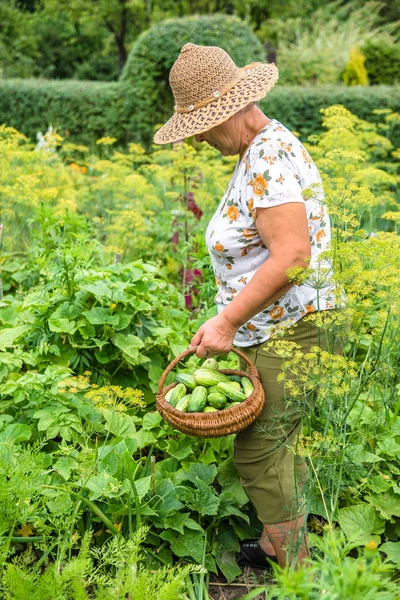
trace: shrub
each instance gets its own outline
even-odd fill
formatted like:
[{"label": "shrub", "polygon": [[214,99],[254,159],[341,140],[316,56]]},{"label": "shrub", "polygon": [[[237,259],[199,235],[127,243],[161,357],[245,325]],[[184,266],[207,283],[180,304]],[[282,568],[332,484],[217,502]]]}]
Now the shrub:
[{"label": "shrub", "polygon": [[400,82],[400,48],[399,44],[393,44],[371,40],[362,47],[362,51],[366,58],[366,67],[370,84],[374,85],[381,84],[393,85]]},{"label": "shrub", "polygon": [[[380,86],[368,88],[368,93],[364,86],[317,86],[308,88],[301,86],[281,86],[277,84],[260,103],[260,108],[269,116],[277,119],[292,130],[300,133],[303,140],[309,135],[322,132],[322,118],[320,109],[335,104],[344,105],[347,109],[361,118],[379,124],[381,117],[374,113],[374,109],[391,109],[400,113],[400,87]],[[396,148],[400,146],[400,129],[399,125],[394,125],[387,134]]]},{"label": "shrub", "polygon": [[90,145],[94,145],[95,140],[109,132],[121,142],[125,141],[126,124],[121,93],[121,86],[117,83],[71,81],[73,80],[54,81],[40,79],[36,80],[11,79],[9,80],[0,80],[0,122],[16,128],[26,135],[34,139],[38,131],[46,131],[51,124],[64,137]]},{"label": "shrub", "polygon": [[342,77],[344,82],[347,86],[360,85],[368,85],[368,76],[367,71],[365,67],[365,57],[362,53],[358,48],[355,47],[351,49],[349,61],[347,63],[344,71]]},{"label": "shrub", "polygon": [[121,77],[122,82],[126,87],[127,110],[131,116],[129,130],[140,143],[150,139],[155,125],[165,121],[171,116],[174,103],[168,80],[169,71],[177,58],[183,45],[188,42],[200,45],[213,45],[221,47],[228,52],[238,66],[242,67],[251,62],[266,60],[262,45],[249,26],[236,17],[223,15],[213,15],[211,16],[198,16],[166,20],[152,27],[140,35],[132,49]]},{"label": "shrub", "polygon": [[286,85],[323,84],[334,84],[339,82],[349,57],[351,48],[360,46],[370,40],[379,40],[390,43],[394,42],[393,25],[382,25],[379,16],[380,4],[374,0],[361,3],[357,1],[342,3],[336,2],[322,3],[314,12],[312,18],[294,18],[283,20],[278,19],[268,20],[261,24],[258,34],[263,41],[273,40],[276,46],[277,64],[280,70],[280,81]]},{"label": "shrub", "polygon": [[[78,143],[86,144],[94,148],[97,138],[108,136],[115,137],[120,145],[141,140],[147,145],[151,144],[153,127],[172,115],[172,107],[164,110],[164,115],[160,115],[159,108],[148,107],[144,102],[140,110],[132,115],[133,106],[132,89],[117,83],[37,80],[0,80],[0,122],[16,128],[34,140],[38,131],[46,131],[50,124],[64,137]],[[372,112],[378,108],[400,112],[400,86],[372,86],[366,94],[365,87],[355,86],[283,86],[278,83],[259,104],[268,116],[276,118],[293,130],[299,132],[303,139],[309,134],[322,132],[320,109],[333,104],[341,104],[361,118],[379,123],[379,117]],[[387,134],[396,147],[400,146],[400,128],[394,125]],[[132,127],[133,120],[145,122],[145,130],[140,127]]]}]

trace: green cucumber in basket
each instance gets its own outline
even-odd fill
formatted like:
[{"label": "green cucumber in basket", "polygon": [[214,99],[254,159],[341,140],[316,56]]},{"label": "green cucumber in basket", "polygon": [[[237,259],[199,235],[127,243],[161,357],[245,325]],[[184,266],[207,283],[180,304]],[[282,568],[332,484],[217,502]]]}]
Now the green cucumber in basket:
[{"label": "green cucumber in basket", "polygon": [[190,396],[189,404],[188,405],[187,412],[203,412],[204,409],[207,403],[207,389],[202,386],[197,386],[193,391]]},{"label": "green cucumber in basket", "polygon": [[229,377],[218,371],[214,371],[210,369],[202,369],[202,368],[195,371],[193,376],[197,384],[202,385],[200,386],[210,387],[222,382],[228,383],[232,381],[230,381]]},{"label": "green cucumber in basket", "polygon": [[204,410],[203,412],[206,413],[214,412],[218,412],[218,409],[215,408],[211,406],[207,406]]},{"label": "green cucumber in basket", "polygon": [[241,402],[232,402],[228,404],[227,403],[225,407],[224,408],[224,409],[228,409],[234,406],[241,404]]},{"label": "green cucumber in basket", "polygon": [[207,388],[208,394],[215,393],[222,393],[220,389],[220,388],[217,387],[217,385],[210,386],[212,387]]},{"label": "green cucumber in basket", "polygon": [[208,358],[210,359],[205,360],[203,364],[201,366],[202,369],[209,369],[215,371],[219,371],[219,366],[217,361],[213,358]]},{"label": "green cucumber in basket", "polygon": [[235,389],[230,385],[226,383],[222,382],[221,382],[217,384],[217,385],[220,389],[229,399],[233,401],[237,401],[241,402],[247,398],[246,394],[236,389]]},{"label": "green cucumber in basket", "polygon": [[235,381],[230,381],[230,382],[226,384],[229,385],[234,389],[239,391],[243,391],[240,383]]},{"label": "green cucumber in basket", "polygon": [[248,377],[242,377],[241,380],[242,385],[244,392],[246,395],[246,397],[248,397],[253,393],[254,389],[254,387],[252,383]]},{"label": "green cucumber in basket", "polygon": [[207,399],[207,403],[212,407],[219,410],[224,408],[227,402],[227,398],[224,393],[216,392],[215,393],[209,394]]},{"label": "green cucumber in basket", "polygon": [[197,384],[193,376],[193,375],[185,373],[178,373],[176,376],[176,381],[177,383],[181,383],[185,385],[187,389],[192,390],[194,390]]},{"label": "green cucumber in basket", "polygon": [[242,383],[241,380],[241,376],[237,375],[229,375],[228,377],[232,380],[230,381],[236,382],[241,384]]},{"label": "green cucumber in basket", "polygon": [[186,386],[182,383],[178,383],[173,389],[172,393],[170,397],[169,402],[171,406],[176,407],[178,401],[182,398],[187,394]]},{"label": "green cucumber in basket", "polygon": [[181,411],[183,412],[187,412],[188,407],[190,399],[191,394],[188,394],[180,398],[175,407],[176,409]]}]

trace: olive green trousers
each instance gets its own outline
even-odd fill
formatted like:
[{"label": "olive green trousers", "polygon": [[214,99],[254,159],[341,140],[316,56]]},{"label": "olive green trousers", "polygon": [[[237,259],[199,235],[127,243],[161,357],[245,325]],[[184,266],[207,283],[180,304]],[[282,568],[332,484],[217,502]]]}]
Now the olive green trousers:
[{"label": "olive green trousers", "polygon": [[[265,402],[261,415],[247,428],[236,436],[234,451],[234,462],[244,488],[257,513],[258,517],[263,524],[275,524],[296,519],[306,512],[306,504],[303,494],[304,485],[309,475],[305,458],[298,453],[297,448],[302,422],[302,403],[307,402],[307,396],[303,396],[300,401],[290,402],[290,395],[283,382],[278,382],[277,377],[282,371],[283,358],[270,349],[266,349],[268,341],[255,346],[240,348],[255,365],[258,371],[265,394]],[[296,342],[304,353],[308,352],[313,345],[326,349],[325,332],[309,321],[301,320],[291,328],[292,334],[288,332],[274,339]],[[241,370],[247,370],[244,361],[240,358]]]}]

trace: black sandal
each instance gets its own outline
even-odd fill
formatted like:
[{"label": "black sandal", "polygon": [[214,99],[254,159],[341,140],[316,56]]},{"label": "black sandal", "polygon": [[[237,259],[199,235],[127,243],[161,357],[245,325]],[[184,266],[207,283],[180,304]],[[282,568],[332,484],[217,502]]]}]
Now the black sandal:
[{"label": "black sandal", "polygon": [[240,543],[240,551],[237,557],[237,561],[240,566],[248,566],[263,569],[271,569],[271,566],[267,560],[277,563],[277,557],[266,553],[259,544],[258,540],[245,540]]}]

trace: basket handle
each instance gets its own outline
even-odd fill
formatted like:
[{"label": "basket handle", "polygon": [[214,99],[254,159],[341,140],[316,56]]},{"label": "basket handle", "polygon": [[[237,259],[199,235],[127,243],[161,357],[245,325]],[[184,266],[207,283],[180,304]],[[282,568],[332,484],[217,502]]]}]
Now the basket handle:
[{"label": "basket handle", "polygon": [[[181,360],[187,356],[195,353],[198,346],[196,346],[186,350],[176,357],[167,367],[163,373],[160,379],[158,387],[158,393],[160,394],[164,386],[164,382],[168,375]],[[235,353],[246,363],[249,374],[258,377],[258,371],[254,365],[243,352],[233,347],[232,347],[231,351]]]}]

